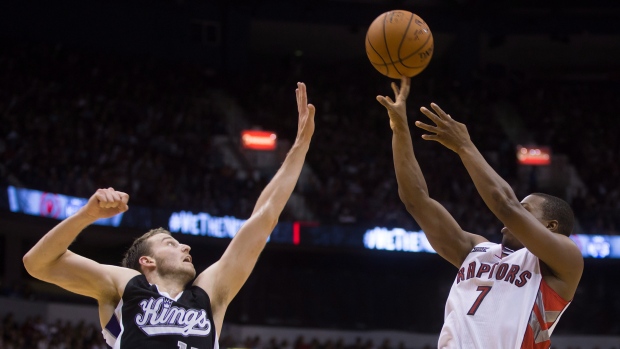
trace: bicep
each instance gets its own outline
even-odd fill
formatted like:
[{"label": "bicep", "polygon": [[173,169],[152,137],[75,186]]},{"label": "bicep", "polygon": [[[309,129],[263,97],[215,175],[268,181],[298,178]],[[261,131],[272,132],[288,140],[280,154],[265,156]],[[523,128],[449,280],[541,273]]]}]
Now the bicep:
[{"label": "bicep", "polygon": [[452,264],[459,268],[466,257],[474,246],[480,243],[488,240],[479,235],[469,233],[463,230],[453,217],[440,203],[430,197],[424,203],[409,211],[424,232],[429,242],[438,254]]},{"label": "bicep", "polygon": [[526,248],[548,266],[556,277],[564,281],[571,283],[580,279],[583,268],[583,258],[579,249],[569,237],[553,232],[546,227],[528,211],[520,205],[514,205],[513,211],[502,220],[506,226],[519,240]]},{"label": "bicep", "polygon": [[43,269],[36,272],[33,276],[41,280],[54,284],[71,292],[101,300],[117,297],[118,293],[118,283],[122,280],[127,278],[131,272],[130,270],[123,268],[100,264],[92,260],[74,253],[68,250],[60,258]]}]

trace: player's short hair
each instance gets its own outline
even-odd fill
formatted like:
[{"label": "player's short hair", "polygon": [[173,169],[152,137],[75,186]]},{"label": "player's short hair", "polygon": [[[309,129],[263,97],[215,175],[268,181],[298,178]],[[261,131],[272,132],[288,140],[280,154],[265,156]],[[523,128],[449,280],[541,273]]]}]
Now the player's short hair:
[{"label": "player's short hair", "polygon": [[161,228],[152,229],[138,238],[136,238],[130,247],[126,252],[122,261],[121,264],[124,267],[136,270],[143,274],[139,261],[140,257],[145,256],[151,256],[151,251],[150,246],[147,240],[151,237],[157,234],[163,234],[172,235],[169,231],[160,227]]},{"label": "player's short hair", "polygon": [[575,220],[573,211],[568,203],[562,199],[548,194],[540,193],[534,193],[530,195],[541,196],[544,200],[542,204],[542,218],[546,220],[556,220],[558,223],[558,233],[569,237],[572,234]]}]

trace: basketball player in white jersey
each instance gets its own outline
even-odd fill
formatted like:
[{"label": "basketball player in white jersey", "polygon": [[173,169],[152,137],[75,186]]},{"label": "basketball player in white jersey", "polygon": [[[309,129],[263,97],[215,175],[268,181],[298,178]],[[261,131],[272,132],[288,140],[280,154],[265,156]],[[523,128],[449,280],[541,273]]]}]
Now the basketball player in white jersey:
[{"label": "basketball player in white jersey", "polygon": [[[185,349],[218,349],[217,341],[227,307],[249,276],[298,180],[315,127],[314,121],[315,107],[307,102],[306,85],[299,83],[296,91],[299,116],[297,137],[281,167],[259,197],[251,216],[234,237],[220,259],[197,276],[190,254],[190,247],[180,243],[162,228],[152,230],[136,240],[126,254],[122,267],[101,264],[67,250],[69,246],[82,230],[98,219],[111,217],[127,210],[128,194],[111,189],[99,189],[77,213],[61,222],[44,236],[24,257],[24,264],[28,272],[36,278],[52,283],[75,293],[91,297],[98,301],[100,321],[106,341],[112,348]],[[184,287],[193,280],[189,288]]]},{"label": "basketball player in white jersey", "polygon": [[430,133],[423,135],[422,139],[437,141],[459,155],[484,202],[504,225],[501,244],[490,243],[485,237],[464,231],[444,207],[430,197],[424,177],[415,157],[406,114],[406,101],[410,88],[410,80],[402,77],[401,86],[392,84],[396,99],[392,101],[390,97],[378,96],[377,100],[387,109],[393,134],[393,155],[400,197],[409,212],[418,223],[439,255],[458,268],[445,308],[445,320],[438,342],[438,348],[489,349],[549,348],[551,334],[560,316],[572,300],[582,274],[584,263],[580,251],[570,238],[574,221],[573,212],[565,201],[549,195],[536,193],[528,196],[519,202],[510,186],[489,165],[471,141],[466,126],[454,120],[435,104],[431,104],[433,111],[423,107],[421,111],[436,125],[430,125],[417,121],[416,126]]}]

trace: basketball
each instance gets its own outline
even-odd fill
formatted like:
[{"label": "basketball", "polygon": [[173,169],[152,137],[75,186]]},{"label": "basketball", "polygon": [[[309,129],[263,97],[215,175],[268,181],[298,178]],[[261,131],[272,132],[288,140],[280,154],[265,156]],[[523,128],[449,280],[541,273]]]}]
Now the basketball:
[{"label": "basketball", "polygon": [[433,53],[434,43],[432,34],[427,24],[416,14],[403,10],[393,10],[380,15],[372,22],[367,32],[365,45],[368,58],[377,71],[388,77],[398,79],[403,75],[411,78],[423,71],[429,63]]}]

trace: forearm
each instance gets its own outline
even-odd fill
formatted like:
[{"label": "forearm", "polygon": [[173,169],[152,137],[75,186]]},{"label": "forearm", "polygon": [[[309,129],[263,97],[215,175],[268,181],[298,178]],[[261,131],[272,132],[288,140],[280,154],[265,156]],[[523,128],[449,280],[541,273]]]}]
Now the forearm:
[{"label": "forearm", "polygon": [[392,145],[393,149],[393,157],[400,198],[409,210],[414,208],[418,200],[428,198],[428,189],[420,167],[414,153],[412,141],[409,128],[405,126],[395,127],[393,131]]},{"label": "forearm", "polygon": [[503,221],[509,207],[519,203],[511,187],[488,163],[472,142],[463,147],[457,152],[472,179],[477,190],[487,206],[499,219]]},{"label": "forearm", "polygon": [[253,214],[259,211],[265,211],[271,219],[277,220],[291,195],[296,185],[302,169],[309,146],[309,142],[296,142],[287,155],[282,165],[270,182],[261,193],[254,208]]},{"label": "forearm", "polygon": [[[309,141],[305,142],[296,142],[287,155],[281,167],[259,197],[251,216],[234,237],[220,260],[198,276],[194,284],[204,288],[216,303],[227,305],[237,293],[249,276],[258,258],[266,243],[267,237],[271,234],[284,207],[294,189],[303,166],[306,154],[309,148]],[[211,282],[217,274],[218,287]]]},{"label": "forearm", "polygon": [[36,245],[30,249],[23,259],[26,269],[31,273],[44,267],[55,261],[65,253],[70,245],[84,228],[96,221],[85,214],[78,213],[64,220],[57,225],[39,240]]}]

